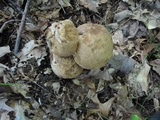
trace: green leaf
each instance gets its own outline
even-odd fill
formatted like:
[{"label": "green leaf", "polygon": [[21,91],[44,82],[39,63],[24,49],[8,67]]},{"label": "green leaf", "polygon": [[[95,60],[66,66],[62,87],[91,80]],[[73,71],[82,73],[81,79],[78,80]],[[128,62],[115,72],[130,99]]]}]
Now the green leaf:
[{"label": "green leaf", "polygon": [[141,120],[141,119],[138,115],[134,114],[132,114],[130,118],[130,120]]}]

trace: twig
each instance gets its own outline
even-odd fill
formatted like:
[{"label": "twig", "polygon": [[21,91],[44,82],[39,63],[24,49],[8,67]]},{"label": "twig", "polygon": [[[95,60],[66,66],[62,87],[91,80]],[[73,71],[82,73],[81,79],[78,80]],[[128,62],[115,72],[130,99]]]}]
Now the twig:
[{"label": "twig", "polygon": [[14,51],[15,55],[18,51],[20,43],[21,35],[24,25],[26,16],[28,9],[30,1],[31,0],[27,0],[24,11],[21,22],[17,35],[16,41],[14,49]]},{"label": "twig", "polygon": [[5,22],[4,22],[0,29],[0,33],[4,32],[3,31],[7,25],[8,24],[12,22],[19,21],[21,20],[17,20],[11,19],[13,20],[9,20]]},{"label": "twig", "polygon": [[[23,10],[12,0],[7,0],[9,5],[10,6],[18,13],[22,14],[23,16]],[[26,20],[29,22],[33,22],[28,15],[27,17],[26,15]]]}]

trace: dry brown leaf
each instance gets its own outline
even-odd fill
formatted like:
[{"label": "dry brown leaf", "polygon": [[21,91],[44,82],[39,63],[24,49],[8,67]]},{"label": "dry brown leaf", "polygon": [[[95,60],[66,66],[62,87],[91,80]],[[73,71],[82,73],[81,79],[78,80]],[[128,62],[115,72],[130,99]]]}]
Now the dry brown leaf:
[{"label": "dry brown leaf", "polygon": [[135,43],[136,41],[136,47],[135,45],[136,49],[136,50],[141,51],[141,44],[147,39],[136,39]]},{"label": "dry brown leaf", "polygon": [[149,52],[157,46],[157,44],[153,43],[149,44],[147,44],[143,46],[143,50],[144,49],[142,53],[143,56],[147,55]]},{"label": "dry brown leaf", "polygon": [[41,45],[36,44],[34,40],[32,40],[30,41],[24,45],[26,46],[20,51],[22,52],[19,52],[17,56],[20,58],[20,61],[26,61],[32,58],[35,58],[37,61],[38,67],[40,65],[42,60],[43,60],[45,56],[47,56],[46,48],[43,46],[39,46]]},{"label": "dry brown leaf", "polygon": [[113,102],[115,99],[115,97],[110,98],[107,102],[103,103],[100,102],[97,96],[97,94],[91,98],[94,103],[99,105],[99,108],[97,109],[92,109],[87,112],[92,113],[94,113],[99,112],[105,116],[108,116],[110,110],[110,106],[111,107]]},{"label": "dry brown leaf", "polygon": [[137,82],[141,85],[142,91],[144,91],[147,95],[148,89],[148,75],[151,67],[148,65],[146,61],[145,60],[144,64],[141,69],[136,79]]},{"label": "dry brown leaf", "polygon": [[89,9],[92,11],[99,13],[98,12],[97,7],[98,7],[100,3],[99,0],[80,0],[80,4]]},{"label": "dry brown leaf", "polygon": [[157,59],[152,61],[151,60],[150,65],[154,66],[153,67],[153,70],[156,71],[160,76],[160,59]]}]

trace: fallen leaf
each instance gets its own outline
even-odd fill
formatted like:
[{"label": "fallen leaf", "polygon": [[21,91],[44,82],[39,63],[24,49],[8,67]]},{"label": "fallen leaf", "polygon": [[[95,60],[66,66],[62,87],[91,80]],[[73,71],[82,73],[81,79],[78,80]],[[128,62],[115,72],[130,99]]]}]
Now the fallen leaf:
[{"label": "fallen leaf", "polygon": [[155,7],[156,7],[159,12],[160,10],[160,1],[158,0],[156,0],[155,3]]},{"label": "fallen leaf", "polygon": [[152,44],[147,44],[143,46],[142,46],[144,50],[143,49],[142,55],[145,56],[146,55],[153,49],[158,45],[154,43],[150,43]]},{"label": "fallen leaf", "polygon": [[9,67],[8,67],[5,65],[0,63],[0,76],[1,76],[5,75],[3,74],[4,70],[8,69],[9,71]]},{"label": "fallen leaf", "polygon": [[47,56],[46,48],[35,43],[34,40],[29,41],[28,43],[26,43],[24,48],[23,48],[21,52],[19,52],[17,56],[19,57],[20,61],[26,61],[32,58],[35,58],[37,61],[38,67],[40,65],[42,60],[43,60],[45,56]]},{"label": "fallen leaf", "polygon": [[113,34],[112,39],[114,44],[123,45],[125,41],[124,42],[124,38],[122,30],[118,30]]},{"label": "fallen leaf", "polygon": [[154,72],[155,70],[160,76],[160,59],[158,59],[151,61],[150,64],[153,68]]},{"label": "fallen leaf", "polygon": [[148,20],[147,25],[148,29],[152,29],[159,28],[160,26],[160,19],[159,21],[160,15],[158,18],[154,16],[155,14],[151,16],[150,17]]},{"label": "fallen leaf", "polygon": [[61,87],[59,82],[54,82],[52,85],[53,91],[54,89],[55,94],[58,94],[60,89],[60,87]]},{"label": "fallen leaf", "polygon": [[24,48],[22,50],[23,55],[26,55],[30,53],[31,51],[32,50],[39,45],[35,44],[35,42],[36,41],[32,40],[30,41],[29,42],[25,44]]},{"label": "fallen leaf", "polygon": [[105,3],[109,0],[100,0],[100,3]]},{"label": "fallen leaf", "polygon": [[8,53],[12,52],[10,51],[10,47],[8,46],[2,46],[4,47],[0,47],[0,51],[1,51],[0,53],[0,57],[2,57]]},{"label": "fallen leaf", "polygon": [[115,97],[110,98],[107,102],[106,102],[102,104],[99,104],[99,108],[103,115],[108,116],[109,112],[113,102],[115,99]]},{"label": "fallen leaf", "polygon": [[157,112],[158,112],[160,107],[159,100],[157,98],[153,98],[154,107],[156,111]]},{"label": "fallen leaf", "polygon": [[26,55],[27,59],[35,58],[37,61],[38,66],[42,65],[41,64],[42,59],[43,60],[45,56],[47,56],[46,48],[41,46],[34,48],[27,56]]},{"label": "fallen leaf", "polygon": [[36,4],[39,5],[39,4],[47,2],[49,0],[36,0]]},{"label": "fallen leaf", "polygon": [[118,89],[117,100],[126,110],[134,106],[131,99],[128,97],[128,92],[129,94],[127,87],[127,85],[124,85],[118,84]]},{"label": "fallen leaf", "polygon": [[97,112],[99,112],[105,116],[107,117],[108,115],[113,102],[115,99],[115,97],[110,98],[107,102],[103,103],[100,102],[97,96],[97,95],[98,94],[94,95],[91,99],[94,103],[99,105],[99,108],[97,109],[91,109],[87,112],[89,112],[89,114]]},{"label": "fallen leaf", "polygon": [[145,60],[144,64],[141,69],[140,72],[139,72],[137,77],[136,80],[141,86],[142,91],[144,91],[147,95],[148,89],[148,75],[151,67],[148,65],[146,61]]},{"label": "fallen leaf", "polygon": [[71,7],[70,0],[58,0],[58,4],[59,3],[61,7]]},{"label": "fallen leaf", "polygon": [[8,115],[8,111],[0,113],[0,120],[10,120],[10,116]]},{"label": "fallen leaf", "polygon": [[97,7],[98,7],[100,3],[99,0],[80,0],[80,4],[92,11],[99,13],[98,12]]},{"label": "fallen leaf", "polygon": [[133,7],[132,11],[133,9],[133,15],[132,19],[137,19],[135,20],[141,21],[146,25],[148,29],[152,29],[159,28],[160,26],[160,22],[159,17],[160,19],[160,14],[159,14],[154,11],[152,12],[153,11],[149,11],[146,9],[136,9]]},{"label": "fallen leaf", "polygon": [[20,93],[26,98],[28,96],[26,95],[29,90],[29,88],[30,86],[26,84],[17,84],[19,83],[15,84],[17,83],[13,84],[14,85],[10,86],[15,93]]},{"label": "fallen leaf", "polygon": [[111,75],[110,76],[110,72],[109,69],[99,70],[101,69],[93,69],[95,70],[91,70],[88,74],[88,75],[97,79],[106,80],[108,81],[113,79]]},{"label": "fallen leaf", "polygon": [[24,113],[24,109],[21,105],[15,104],[14,108],[15,110],[15,116],[16,116],[15,120],[26,120]]},{"label": "fallen leaf", "polygon": [[114,21],[115,19],[118,23],[119,22],[125,19],[126,18],[130,17],[131,15],[132,17],[132,12],[128,10],[124,10],[124,11],[119,12],[114,15]]},{"label": "fallen leaf", "polygon": [[131,71],[134,64],[134,60],[125,55],[116,55],[112,57],[108,62],[108,64],[112,67],[117,71],[118,71],[123,74],[127,74]]},{"label": "fallen leaf", "polygon": [[127,37],[128,39],[133,38],[135,37],[139,29],[139,24],[140,26],[139,21],[131,21],[129,27],[129,36]]},{"label": "fallen leaf", "polygon": [[0,99],[0,112],[4,110],[8,111],[11,112],[9,111],[14,111],[13,108],[12,108],[7,105],[6,105],[5,101],[6,103],[7,99]]}]

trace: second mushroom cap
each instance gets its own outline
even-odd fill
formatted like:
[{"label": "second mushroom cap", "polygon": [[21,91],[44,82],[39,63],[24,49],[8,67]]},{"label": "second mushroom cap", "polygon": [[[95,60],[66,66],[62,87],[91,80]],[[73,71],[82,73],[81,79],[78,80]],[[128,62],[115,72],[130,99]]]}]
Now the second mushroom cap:
[{"label": "second mushroom cap", "polygon": [[103,67],[106,63],[108,59],[112,56],[113,48],[113,44],[111,35],[105,27],[101,25],[97,24],[88,23],[82,25],[77,28],[78,30],[79,36],[80,34],[80,39],[76,53],[74,54],[74,58],[77,64],[81,66],[82,68],[87,69],[95,69]]}]

